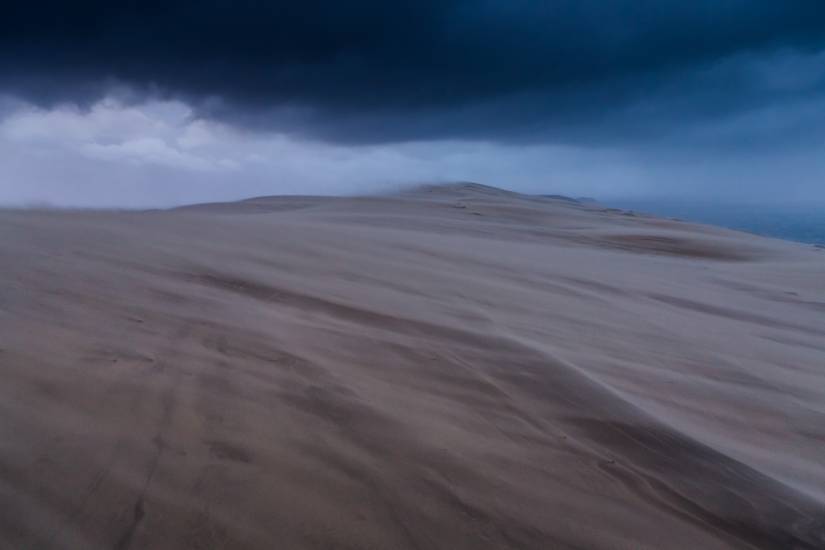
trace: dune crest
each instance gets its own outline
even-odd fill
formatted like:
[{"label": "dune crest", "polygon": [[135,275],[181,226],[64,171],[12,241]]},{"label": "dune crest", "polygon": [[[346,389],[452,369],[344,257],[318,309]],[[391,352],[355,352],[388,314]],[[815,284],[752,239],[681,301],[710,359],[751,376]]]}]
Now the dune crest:
[{"label": "dune crest", "polygon": [[226,548],[536,548],[794,548],[825,549],[825,254],[811,247],[710,227],[624,213],[566,197],[524,195],[474,183],[457,183],[371,197],[269,197],[148,212],[6,211],[0,217],[0,548],[169,549]]}]

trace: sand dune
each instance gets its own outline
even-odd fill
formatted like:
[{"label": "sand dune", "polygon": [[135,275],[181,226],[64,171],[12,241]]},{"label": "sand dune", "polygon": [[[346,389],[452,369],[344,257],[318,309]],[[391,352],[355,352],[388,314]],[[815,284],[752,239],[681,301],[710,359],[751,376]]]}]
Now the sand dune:
[{"label": "sand dune", "polygon": [[352,198],[270,197],[152,212],[5,211],[0,216],[0,548],[167,549],[368,549],[603,548],[608,549],[825,548],[825,252],[809,247],[708,227],[603,209],[596,204],[522,195],[474,184],[423,187],[393,196]]}]

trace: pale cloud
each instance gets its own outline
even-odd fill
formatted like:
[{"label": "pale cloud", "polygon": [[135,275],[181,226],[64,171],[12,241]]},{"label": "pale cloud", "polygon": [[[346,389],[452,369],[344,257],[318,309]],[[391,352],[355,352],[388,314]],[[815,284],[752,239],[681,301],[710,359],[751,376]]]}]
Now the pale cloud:
[{"label": "pale cloud", "polygon": [[212,147],[222,141],[216,135],[230,132],[217,124],[195,119],[187,106],[179,102],[155,102],[139,105],[126,105],[111,99],[106,99],[85,110],[73,105],[63,105],[50,110],[29,106],[17,110],[0,122],[0,139],[36,148],[58,149],[76,153],[95,160],[139,165],[154,164],[186,170],[202,171],[235,169],[238,165],[235,159],[221,157]]}]

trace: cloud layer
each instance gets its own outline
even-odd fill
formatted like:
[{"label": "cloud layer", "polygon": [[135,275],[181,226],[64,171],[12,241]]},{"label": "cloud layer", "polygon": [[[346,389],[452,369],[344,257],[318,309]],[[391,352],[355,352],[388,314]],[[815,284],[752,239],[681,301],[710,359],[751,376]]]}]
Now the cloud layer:
[{"label": "cloud layer", "polygon": [[117,85],[135,98],[150,94],[184,101],[203,113],[249,127],[261,127],[335,142],[377,142],[451,138],[554,141],[615,139],[638,109],[647,110],[655,120],[633,119],[635,133],[660,133],[692,119],[747,110],[777,100],[800,99],[823,90],[822,70],[806,80],[796,73],[777,87],[773,77],[758,72],[759,59],[774,58],[780,70],[783,54],[801,64],[825,46],[825,5],[819,0],[667,0],[422,0],[415,2],[301,0],[188,2],[172,0],[116,3],[108,1],[18,3],[4,13],[0,29],[0,87],[41,105],[64,101],[95,102]]},{"label": "cloud layer", "polygon": [[425,0],[415,2],[295,0],[181,2],[148,0],[141,2],[16,2],[0,19],[0,204],[42,200],[71,205],[163,205],[276,193],[355,193],[423,180],[473,179],[526,191],[608,196],[702,196],[762,200],[825,200],[825,163],[820,159],[825,140],[825,4],[820,0]]}]

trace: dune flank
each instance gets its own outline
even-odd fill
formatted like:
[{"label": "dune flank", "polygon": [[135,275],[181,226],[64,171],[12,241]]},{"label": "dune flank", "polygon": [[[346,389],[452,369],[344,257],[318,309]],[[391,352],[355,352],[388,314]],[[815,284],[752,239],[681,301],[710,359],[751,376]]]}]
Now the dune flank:
[{"label": "dune flank", "polygon": [[706,226],[624,213],[562,198],[527,196],[475,184],[454,184],[377,197],[270,197],[149,212],[4,211],[0,219],[0,548],[17,549],[621,549],[825,549],[825,251]]}]

